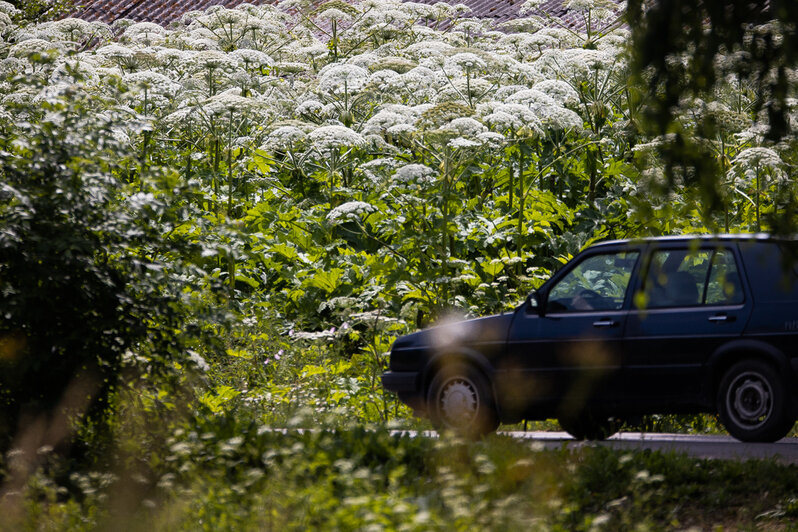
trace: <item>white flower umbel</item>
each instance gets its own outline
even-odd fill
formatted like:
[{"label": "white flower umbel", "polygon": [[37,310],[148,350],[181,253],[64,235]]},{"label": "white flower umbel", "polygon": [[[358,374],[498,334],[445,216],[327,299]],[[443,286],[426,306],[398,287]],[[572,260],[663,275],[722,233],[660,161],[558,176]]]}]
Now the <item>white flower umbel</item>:
[{"label": "white flower umbel", "polygon": [[749,177],[753,177],[753,173],[764,169],[779,170],[783,167],[784,163],[780,156],[773,150],[769,148],[759,147],[744,149],[734,158],[733,163],[734,167],[743,172]]},{"label": "white flower umbel", "polygon": [[546,0],[525,0],[521,5],[519,9],[519,13],[522,14],[532,13],[539,9],[543,4]]},{"label": "white flower umbel", "polygon": [[558,105],[548,107],[542,107],[537,113],[543,127],[555,131],[571,130],[576,131],[582,130],[584,126],[584,121],[576,112]]},{"label": "white flower umbel", "polygon": [[566,82],[558,80],[545,80],[534,85],[533,89],[541,92],[549,96],[561,105],[571,105],[579,102],[579,97],[577,92]]},{"label": "white flower umbel", "polygon": [[357,92],[368,82],[369,76],[369,72],[364,68],[349,64],[333,64],[321,70],[319,74],[319,90],[324,93],[335,95],[353,94]]},{"label": "white flower umbel", "polygon": [[126,28],[121,38],[122,41],[129,41],[134,43],[138,43],[150,46],[160,44],[165,41],[167,34],[167,30],[161,26],[157,24],[149,22],[138,22]]},{"label": "white flower umbel", "polygon": [[382,69],[373,73],[372,73],[369,79],[369,83],[371,86],[384,93],[390,93],[394,87],[401,85],[401,77],[396,71],[388,69]]},{"label": "white flower umbel", "polygon": [[210,116],[227,115],[232,113],[236,114],[250,112],[258,110],[264,110],[262,104],[255,99],[242,96],[239,88],[233,88],[207,99],[202,105],[202,110],[205,115]]},{"label": "white flower umbel", "polygon": [[423,66],[419,66],[391,80],[391,84],[395,96],[401,96],[401,101],[408,103],[422,103],[434,100],[446,82],[444,77],[436,75],[431,69]]},{"label": "white flower umbel", "polygon": [[337,8],[333,7],[326,9],[316,15],[317,19],[331,23],[334,21],[339,22],[348,22],[352,21],[353,17],[349,14]]},{"label": "white flower umbel", "polygon": [[389,157],[382,157],[358,165],[358,169],[372,184],[377,185],[384,183],[387,175],[394,171],[397,167],[401,165],[401,162]]},{"label": "white flower umbel", "polygon": [[55,21],[42,23],[36,26],[34,30],[37,36],[49,41],[61,43],[64,47],[75,50],[87,48],[90,43],[95,46],[100,43],[107,42],[114,36],[107,25],[101,22],[89,22],[75,18],[65,18]]},{"label": "white flower umbel", "polygon": [[362,135],[345,126],[333,125],[329,126],[323,126],[316,129],[309,134],[309,139],[316,150],[322,153],[327,153],[338,150],[342,148],[357,147],[362,147],[366,145],[366,141]]},{"label": "white flower umbel", "polygon": [[437,40],[426,40],[413,44],[412,44],[403,51],[411,57],[418,59],[436,56],[441,56],[454,50],[454,46],[445,42]]},{"label": "white flower umbel", "polygon": [[515,103],[525,105],[534,110],[535,111],[545,107],[557,106],[559,104],[551,97],[537,89],[525,89],[527,90],[518,91],[507,98],[507,103]]},{"label": "white flower umbel", "polygon": [[250,49],[237,49],[230,53],[230,56],[238,61],[240,65],[246,68],[258,68],[271,65],[275,62],[272,57],[262,51]]},{"label": "white flower umbel", "polygon": [[124,75],[122,81],[131,88],[144,90],[145,89],[165,96],[174,97],[180,89],[181,85],[172,81],[171,79],[164,75],[154,71],[142,71]]},{"label": "white flower umbel", "polygon": [[542,132],[542,124],[537,114],[527,105],[512,103],[491,102],[479,106],[478,110],[480,114],[484,115],[482,120],[497,132],[508,133],[524,136],[538,134]]},{"label": "white flower umbel", "polygon": [[308,63],[296,61],[277,61],[274,65],[276,74],[285,76],[286,75],[298,74],[312,70],[311,66]]},{"label": "white flower umbel", "polygon": [[447,143],[448,146],[454,148],[463,148],[461,149],[480,147],[482,144],[482,142],[461,137],[456,137]]},{"label": "white flower umbel", "polygon": [[73,58],[64,58],[58,61],[52,71],[50,77],[50,82],[54,84],[63,83],[88,82],[90,81],[97,82],[91,79],[96,77],[96,64],[87,57],[73,56]]},{"label": "white flower umbel", "polygon": [[525,61],[532,60],[538,56],[544,48],[559,44],[553,39],[541,42],[541,40],[536,37],[537,33],[525,33],[512,33],[504,35],[497,41],[496,46],[498,51],[509,54],[517,60]]},{"label": "white flower umbel", "polygon": [[476,137],[488,129],[480,122],[470,117],[462,117],[452,120],[440,128],[441,132],[451,133],[461,137]]},{"label": "white flower umbel", "polygon": [[570,48],[565,50],[555,49],[545,50],[535,65],[536,69],[547,79],[565,78],[564,79],[580,81],[593,78],[597,72],[607,73],[621,69],[623,65],[621,58],[617,50],[596,50],[577,48]]},{"label": "white flower umbel", "polygon": [[193,107],[185,106],[169,114],[161,119],[161,124],[167,128],[176,128],[182,126],[199,124],[201,121],[197,114],[194,110]]},{"label": "white flower umbel", "polygon": [[566,0],[563,4],[563,8],[573,11],[577,11],[587,18],[587,22],[594,28],[599,27],[607,21],[612,20],[617,17],[617,13],[624,7],[613,0]]},{"label": "white flower umbel", "polygon": [[464,52],[462,53],[458,53],[448,58],[445,63],[447,68],[454,68],[462,70],[480,70],[485,69],[487,65],[486,62],[477,55],[469,52]]},{"label": "white flower umbel", "polygon": [[203,50],[195,54],[191,57],[191,61],[198,70],[232,70],[237,66],[237,62],[235,58],[223,52],[216,50]]},{"label": "white flower umbel", "polygon": [[482,144],[491,148],[498,148],[502,146],[505,142],[505,138],[503,134],[489,131],[481,133],[476,137]]},{"label": "white flower umbel", "polygon": [[[521,17],[504,22],[498,25],[498,29],[504,32],[504,36],[511,34],[515,35],[532,34],[545,26],[545,21],[539,17],[533,16],[528,17]],[[500,37],[499,41],[503,40]]]},{"label": "white flower umbel", "polygon": [[193,52],[171,48],[166,48],[158,47],[155,54],[155,59],[159,67],[164,69],[174,76],[178,76],[186,70],[185,65],[193,54]]},{"label": "white flower umbel", "polygon": [[0,32],[5,32],[15,27],[13,20],[7,14],[0,12]]},{"label": "white flower umbel", "polygon": [[406,113],[400,113],[387,110],[381,110],[367,121],[363,128],[363,133],[381,134],[388,133],[393,134],[408,133],[416,130],[414,124],[415,118]]},{"label": "white flower umbel", "polygon": [[755,207],[755,229],[758,233],[761,229],[761,209],[763,201],[763,192],[774,182],[780,185],[787,181],[787,175],[784,169],[784,163],[780,156],[772,149],[761,147],[754,147],[740,151],[732,162],[732,167],[727,174],[728,181],[734,191],[744,197]]},{"label": "white flower umbel", "polygon": [[278,150],[285,151],[290,151],[301,144],[306,139],[307,134],[299,128],[295,126],[281,126],[270,133],[267,137],[264,147],[270,151]]},{"label": "white flower umbel", "polygon": [[358,160],[354,157],[356,148],[365,148],[371,145],[371,137],[366,138],[346,126],[340,125],[330,125],[317,128],[308,135],[311,150],[307,154],[324,170],[328,183],[328,192],[331,196],[340,177],[345,188],[349,184],[347,174],[341,174],[341,170],[355,163]]},{"label": "white flower umbel", "polygon": [[414,164],[408,164],[398,168],[394,175],[395,180],[406,183],[414,182],[423,183],[430,183],[434,181],[435,171],[426,165],[413,163]]},{"label": "white flower umbel", "polygon": [[[489,126],[499,131],[514,131],[523,127],[523,122],[517,118],[514,114],[501,109],[496,109],[482,118]],[[528,110],[525,107],[524,110]]]},{"label": "white flower umbel", "polygon": [[359,219],[362,214],[369,214],[378,210],[372,205],[362,201],[350,201],[339,206],[333,209],[327,214],[326,219],[332,223],[343,223],[347,221]]},{"label": "white flower umbel", "polygon": [[315,99],[310,99],[300,103],[296,107],[296,115],[314,121],[322,121],[330,116],[330,109],[322,103]]},{"label": "white flower umbel", "polygon": [[4,1],[0,1],[0,12],[9,16],[15,16],[21,12],[12,4],[8,2]]},{"label": "white flower umbel", "polygon": [[8,57],[27,58],[34,54],[40,54],[45,55],[49,53],[60,53],[61,47],[58,43],[54,43],[46,40],[33,38],[25,40],[14,45],[9,50]]}]

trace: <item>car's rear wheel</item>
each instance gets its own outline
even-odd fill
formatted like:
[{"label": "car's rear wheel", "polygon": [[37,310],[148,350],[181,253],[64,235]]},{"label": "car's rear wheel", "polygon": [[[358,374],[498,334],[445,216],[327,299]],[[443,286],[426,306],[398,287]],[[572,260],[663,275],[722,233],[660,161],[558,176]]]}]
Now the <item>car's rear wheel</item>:
[{"label": "car's rear wheel", "polygon": [[563,415],[557,419],[562,429],[578,440],[594,440],[599,441],[604,440],[617,433],[623,423],[617,418],[612,417],[589,412],[581,412],[577,414]]},{"label": "car's rear wheel", "polygon": [[477,438],[496,430],[499,424],[489,382],[482,373],[469,365],[461,363],[454,363],[443,366],[434,377],[428,390],[427,405],[430,418],[437,430],[448,430],[465,437]]},{"label": "car's rear wheel", "polygon": [[749,442],[772,442],[785,437],[794,423],[794,416],[790,408],[788,393],[784,381],[773,366],[761,360],[751,359],[736,363],[725,373],[718,388],[717,401],[718,412],[721,421],[731,435],[739,440]]}]

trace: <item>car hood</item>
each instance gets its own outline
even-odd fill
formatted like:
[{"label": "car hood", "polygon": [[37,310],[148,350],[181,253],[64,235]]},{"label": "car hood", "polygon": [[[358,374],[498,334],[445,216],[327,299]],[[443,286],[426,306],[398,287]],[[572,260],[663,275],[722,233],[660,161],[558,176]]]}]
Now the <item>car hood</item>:
[{"label": "car hood", "polygon": [[426,348],[443,349],[454,346],[465,345],[491,344],[506,341],[507,332],[513,317],[512,313],[495,315],[473,319],[449,322],[404,336],[396,340],[393,347],[394,351],[411,348]]}]

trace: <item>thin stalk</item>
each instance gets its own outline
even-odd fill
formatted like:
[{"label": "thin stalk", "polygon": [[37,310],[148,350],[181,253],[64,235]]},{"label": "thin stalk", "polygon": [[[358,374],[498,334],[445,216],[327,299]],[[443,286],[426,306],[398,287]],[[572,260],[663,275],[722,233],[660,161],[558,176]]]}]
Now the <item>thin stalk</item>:
[{"label": "thin stalk", "polygon": [[450,159],[450,148],[447,147],[445,152],[444,169],[443,219],[444,225],[442,235],[442,245],[445,257],[448,250],[449,254],[447,258],[453,256],[453,244],[451,241],[449,233],[449,223],[450,213],[449,209],[450,191],[450,174],[451,170]]},{"label": "thin stalk", "polygon": [[330,161],[330,165],[328,178],[328,182],[330,203],[332,206],[332,201],[334,190],[335,183],[334,182],[338,166],[338,148],[336,148],[331,151]]},{"label": "thin stalk", "polygon": [[230,216],[232,211],[233,197],[233,179],[232,156],[232,131],[233,109],[230,109],[228,132],[227,154],[228,178],[228,196],[227,215]]},{"label": "thin stalk", "polygon": [[[595,140],[576,147],[564,153],[557,157],[548,164],[542,168],[537,171],[538,175],[540,178],[541,190],[543,187],[544,172],[550,168],[556,163],[565,157],[579,150],[600,142],[599,140]],[[530,191],[532,186],[534,185],[534,181],[529,183],[529,185],[524,192],[525,196]]]},{"label": "thin stalk", "polygon": [[524,164],[525,164],[523,151],[519,149],[519,204],[517,216],[517,242],[516,244],[517,250],[520,254],[522,241],[524,232],[525,214],[524,212],[525,208],[525,201],[526,195],[524,192]]},{"label": "thin stalk", "polygon": [[761,232],[760,217],[760,171],[757,167],[756,176],[756,193],[755,197],[756,215],[756,228],[757,232]]},{"label": "thin stalk", "polygon": [[[509,211],[511,212],[513,207],[514,199],[514,185],[515,187],[514,178],[514,169],[512,163],[512,157],[509,160],[508,172],[509,186]],[[515,142],[515,133],[514,130],[511,134],[511,142]],[[518,148],[520,152],[520,145],[517,144]]]}]

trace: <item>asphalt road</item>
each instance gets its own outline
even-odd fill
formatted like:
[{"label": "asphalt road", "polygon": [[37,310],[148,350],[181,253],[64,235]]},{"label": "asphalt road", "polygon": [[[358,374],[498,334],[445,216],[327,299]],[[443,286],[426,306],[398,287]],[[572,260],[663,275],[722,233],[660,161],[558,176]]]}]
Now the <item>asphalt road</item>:
[{"label": "asphalt road", "polygon": [[527,439],[543,448],[559,448],[564,445],[570,448],[599,445],[621,450],[640,450],[647,449],[667,452],[672,451],[683,453],[696,458],[731,459],[743,460],[756,459],[775,459],[780,462],[798,464],[798,438],[786,438],[774,443],[743,443],[729,436],[717,435],[698,435],[626,432],[617,434],[604,442],[586,442],[573,440],[566,432],[501,432],[520,439]]},{"label": "asphalt road", "polygon": [[[726,435],[692,435],[686,434],[625,432],[619,433],[604,441],[577,441],[565,432],[549,431],[499,431],[500,434],[530,441],[534,447],[542,449],[575,448],[587,446],[605,446],[620,450],[646,450],[683,453],[694,458],[733,460],[772,459],[785,464],[798,464],[798,438],[785,438],[774,443],[744,443]],[[437,433],[433,431],[393,430],[392,434],[400,434],[412,436],[437,437]],[[290,431],[311,431],[315,429],[270,429],[279,432],[286,433]]]}]

